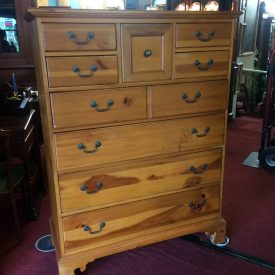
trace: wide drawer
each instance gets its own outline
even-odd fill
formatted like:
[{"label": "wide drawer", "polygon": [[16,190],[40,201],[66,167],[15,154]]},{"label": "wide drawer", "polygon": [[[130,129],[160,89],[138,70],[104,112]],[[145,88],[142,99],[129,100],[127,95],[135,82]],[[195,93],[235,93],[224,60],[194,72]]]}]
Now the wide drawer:
[{"label": "wide drawer", "polygon": [[114,122],[125,121],[137,119],[146,119],[146,90],[144,87],[140,88],[134,88],[129,88],[106,90],[93,90],[81,92],[79,91],[75,92],[51,93],[51,99],[53,119],[54,128],[59,128],[91,125]]},{"label": "wide drawer", "polygon": [[59,171],[84,169],[94,165],[134,159],[146,157],[153,157],[162,155],[207,147],[218,146],[224,144],[224,113],[220,114],[188,118],[137,124],[103,128],[71,132],[67,133],[59,133],[55,135],[57,158],[57,166]]},{"label": "wide drawer", "polygon": [[164,230],[165,226],[170,226],[192,218],[205,216],[209,214],[218,213],[220,206],[220,189],[218,185],[197,189],[186,192],[181,192],[173,194],[150,199],[93,211],[67,217],[63,219],[64,239],[66,253],[68,253],[81,250],[87,248],[91,249],[110,244],[120,243],[136,237]]},{"label": "wide drawer", "polygon": [[145,162],[140,166],[134,168],[115,171],[109,170],[99,172],[93,171],[63,175],[59,176],[59,180],[61,203],[62,212],[72,211],[82,209],[89,207],[102,207],[105,205],[116,204],[138,199],[167,192],[182,191],[191,187],[199,187],[203,185],[211,184],[220,182],[221,173],[222,153],[220,149],[200,153],[190,154],[169,158],[164,158],[153,163]]},{"label": "wide drawer", "polygon": [[189,114],[193,113],[222,110],[226,109],[227,105],[228,91],[228,83],[225,79],[220,81],[214,81],[200,82],[165,85],[152,86],[151,90],[152,90],[151,100],[152,102],[152,117],[158,117],[174,115]]},{"label": "wide drawer", "polygon": [[176,48],[185,47],[199,47],[222,46],[230,46],[231,42],[232,23],[194,23],[176,24]]},{"label": "wide drawer", "polygon": [[175,59],[175,79],[184,78],[204,77],[213,76],[222,76],[227,77],[229,68],[229,51],[211,51],[207,52],[195,52],[177,53]]},{"label": "wide drawer", "polygon": [[118,82],[117,56],[75,56],[73,57],[50,57],[46,58],[46,60],[48,71],[48,75],[49,87],[72,86],[80,86],[100,84],[110,84]]},{"label": "wide drawer", "polygon": [[77,51],[100,50],[116,50],[116,33],[114,24],[78,24],[48,23],[42,25],[43,30],[44,42],[44,47],[45,51]]}]

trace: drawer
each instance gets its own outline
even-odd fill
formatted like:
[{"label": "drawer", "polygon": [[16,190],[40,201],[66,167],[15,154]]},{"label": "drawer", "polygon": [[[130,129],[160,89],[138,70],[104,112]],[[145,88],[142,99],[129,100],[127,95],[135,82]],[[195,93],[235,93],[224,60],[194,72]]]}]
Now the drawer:
[{"label": "drawer", "polygon": [[197,23],[176,24],[176,48],[185,47],[195,47],[226,46],[230,46],[231,42],[232,24],[230,23],[199,23],[195,22]]},{"label": "drawer", "polygon": [[44,43],[44,47],[45,51],[78,51],[101,50],[116,50],[116,33],[114,24],[79,24],[47,23],[42,25],[43,31]]},{"label": "drawer", "polygon": [[81,92],[79,91],[75,92],[51,93],[51,98],[53,121],[54,127],[59,128],[92,125],[115,122],[146,118],[146,91],[145,87],[139,88],[133,87],[129,88],[106,90],[97,90]]},{"label": "drawer", "polygon": [[142,81],[142,82],[146,81],[157,80],[171,79],[172,57],[172,24],[122,24],[122,44],[124,57],[123,58],[123,78],[124,82]]},{"label": "drawer", "polygon": [[190,191],[177,193],[150,199],[88,212],[63,218],[64,240],[66,253],[77,251],[85,248],[94,249],[101,246],[119,243],[147,234],[153,234],[165,230],[165,226],[168,227],[192,218],[197,218],[212,214],[218,213],[220,206],[220,189],[218,185],[197,189]]},{"label": "drawer", "polygon": [[100,84],[108,84],[117,83],[118,81],[117,56],[76,56],[72,57],[50,57],[46,58],[46,60],[48,71],[48,75],[49,87],[72,86],[80,86]]},{"label": "drawer", "polygon": [[59,180],[61,203],[62,212],[72,211],[89,207],[102,207],[109,204],[121,204],[121,203],[167,192],[183,191],[188,188],[201,186],[220,182],[221,174],[222,154],[220,149],[199,153],[183,155],[171,158],[160,159],[152,164],[148,162],[143,163],[141,167],[137,167],[125,170],[113,171],[109,169],[100,173],[93,171],[69,174],[59,176]]},{"label": "drawer", "polygon": [[228,83],[225,79],[220,81],[214,81],[200,82],[165,85],[152,86],[151,88],[152,92],[151,96],[152,106],[152,117],[158,117],[174,115],[189,114],[193,113],[222,110],[226,109],[227,105],[228,91]]},{"label": "drawer", "polygon": [[215,76],[222,76],[227,77],[229,68],[229,55],[230,57],[229,51],[211,51],[207,52],[195,52],[181,53],[177,53],[175,59],[175,79],[184,78],[204,77]]},{"label": "drawer", "polygon": [[84,169],[94,165],[136,159],[146,157],[154,157],[171,153],[222,145],[224,141],[224,113],[221,114],[171,120],[120,126],[95,129],[56,134],[55,137],[58,170],[61,171]]}]

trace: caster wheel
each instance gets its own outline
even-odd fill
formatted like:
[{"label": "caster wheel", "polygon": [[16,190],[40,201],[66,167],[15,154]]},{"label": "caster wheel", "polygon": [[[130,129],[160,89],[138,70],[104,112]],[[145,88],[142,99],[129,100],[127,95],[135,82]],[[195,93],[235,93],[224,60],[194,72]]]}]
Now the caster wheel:
[{"label": "caster wheel", "polygon": [[212,244],[218,247],[223,247],[227,246],[229,242],[229,239],[226,235],[225,237],[225,241],[222,243],[214,243],[214,239],[215,237],[213,233],[211,236],[210,234],[210,238],[209,238]]},{"label": "caster wheel", "polygon": [[43,252],[50,252],[55,250],[55,249],[52,245],[51,239],[51,235],[46,235],[42,237],[37,240],[35,244],[35,247],[38,251]]},{"label": "caster wheel", "polygon": [[270,171],[275,171],[275,146],[271,146],[273,147],[268,147],[262,151],[259,157],[260,166],[264,168],[265,170]]}]

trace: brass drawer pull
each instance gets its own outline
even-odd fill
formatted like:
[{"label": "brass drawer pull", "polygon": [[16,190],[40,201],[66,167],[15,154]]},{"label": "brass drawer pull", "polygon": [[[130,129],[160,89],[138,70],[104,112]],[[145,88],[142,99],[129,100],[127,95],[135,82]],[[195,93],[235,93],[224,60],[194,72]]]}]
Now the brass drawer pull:
[{"label": "brass drawer pull", "polygon": [[67,34],[68,38],[72,40],[75,44],[80,45],[84,45],[89,44],[91,40],[95,38],[95,36],[93,32],[87,32],[87,35],[86,40],[79,40],[78,41],[77,36],[74,32],[70,31],[71,32],[67,32]]},{"label": "brass drawer pull", "polygon": [[213,31],[209,31],[208,35],[209,36],[204,38],[202,33],[200,32],[202,31],[199,31],[195,32],[195,35],[199,40],[203,42],[207,42],[211,40],[215,35],[215,30],[211,30]]},{"label": "brass drawer pull", "polygon": [[95,64],[93,65],[88,69],[92,72],[88,74],[82,74],[81,71],[80,67],[76,65],[74,65],[72,66],[72,70],[73,72],[78,74],[79,76],[83,78],[92,77],[95,71],[97,71],[97,67]]},{"label": "brass drawer pull", "polygon": [[200,211],[205,205],[207,201],[206,201],[204,193],[203,195],[202,193],[200,202],[196,203],[192,202],[189,203],[189,207],[193,210],[198,210]]},{"label": "brass drawer pull", "polygon": [[196,91],[194,96],[192,97],[194,98],[189,98],[189,96],[185,93],[182,94],[181,98],[187,103],[193,103],[197,102],[197,98],[198,100],[201,96],[201,92],[200,91]]},{"label": "brass drawer pull", "polygon": [[194,63],[194,65],[198,67],[199,70],[206,70],[210,69],[210,67],[214,64],[214,60],[213,59],[209,59],[206,66],[203,66],[199,60],[195,60]]},{"label": "brass drawer pull", "polygon": [[150,57],[152,55],[152,51],[150,50],[145,50],[144,53],[144,57]]},{"label": "brass drawer pull", "polygon": [[95,144],[95,149],[87,150],[85,145],[82,143],[78,144],[78,149],[83,150],[83,152],[88,153],[95,153],[101,145],[101,142],[100,141],[96,141]]},{"label": "brass drawer pull", "polygon": [[197,137],[203,137],[207,135],[210,130],[210,127],[207,126],[204,131],[203,133],[198,133],[198,130],[195,128],[192,129],[192,134],[196,134]]},{"label": "brass drawer pull", "polygon": [[199,169],[197,169],[193,166],[190,166],[189,171],[190,171],[194,174],[201,174],[206,170],[208,166],[207,164],[202,164],[204,165],[201,165]]},{"label": "brass drawer pull", "polygon": [[96,182],[96,189],[91,191],[88,190],[88,186],[84,185],[82,185],[80,186],[80,190],[86,192],[88,194],[95,194],[103,188],[104,184],[102,182],[98,182],[97,184]]},{"label": "brass drawer pull", "polygon": [[106,103],[107,104],[107,108],[99,108],[97,102],[95,100],[91,101],[90,106],[93,108],[98,112],[105,112],[110,110],[112,105],[114,105],[114,101],[112,99],[108,99]]},{"label": "brass drawer pull", "polygon": [[98,230],[92,231],[92,228],[91,227],[87,225],[83,225],[83,230],[89,232],[91,234],[97,234],[101,232],[106,225],[105,221],[104,223],[103,221],[101,224],[100,222],[99,228]]}]

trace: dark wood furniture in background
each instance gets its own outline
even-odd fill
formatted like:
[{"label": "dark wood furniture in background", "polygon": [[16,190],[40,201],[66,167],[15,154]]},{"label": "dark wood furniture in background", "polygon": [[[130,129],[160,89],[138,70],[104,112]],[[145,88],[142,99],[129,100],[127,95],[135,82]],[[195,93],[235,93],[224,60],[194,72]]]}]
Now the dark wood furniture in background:
[{"label": "dark wood furniture in background", "polygon": [[[24,190],[24,165],[13,165],[12,155],[11,132],[10,130],[6,130],[0,129],[0,141],[3,145],[3,155],[1,149],[0,166],[0,195],[1,199],[5,197],[6,199],[7,197],[11,208],[11,212],[10,214],[13,218],[13,223],[16,231],[17,241],[18,243],[22,241],[22,237],[20,225],[16,200],[16,191],[19,189]],[[6,225],[6,221],[1,221],[4,222]]]},{"label": "dark wood furniture in background", "polygon": [[34,219],[38,216],[39,212],[39,191],[43,190],[41,175],[40,146],[39,134],[37,130],[40,123],[37,111],[32,109],[28,116],[6,116],[0,115],[0,129],[9,130],[11,131],[11,137],[12,155],[19,158],[23,163],[25,170],[26,185],[25,190],[26,190],[25,199],[25,207],[24,211],[27,218]]},{"label": "dark wood furniture in background", "polygon": [[[35,87],[36,85],[34,66],[32,49],[31,42],[31,32],[30,25],[24,19],[24,15],[28,8],[34,5],[32,0],[28,0],[20,1],[14,0],[18,33],[19,39],[20,52],[2,53],[0,55],[0,99],[2,90],[1,87],[6,81],[10,82],[12,73],[15,72],[18,83],[21,86],[30,86]],[[0,4],[7,5],[7,0],[0,0]],[[0,17],[1,15],[1,8],[0,10]]]}]

